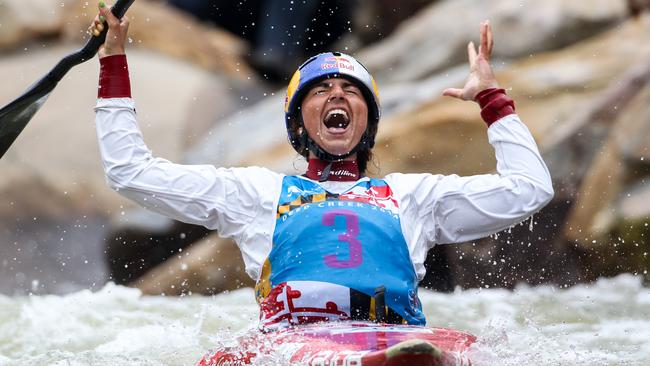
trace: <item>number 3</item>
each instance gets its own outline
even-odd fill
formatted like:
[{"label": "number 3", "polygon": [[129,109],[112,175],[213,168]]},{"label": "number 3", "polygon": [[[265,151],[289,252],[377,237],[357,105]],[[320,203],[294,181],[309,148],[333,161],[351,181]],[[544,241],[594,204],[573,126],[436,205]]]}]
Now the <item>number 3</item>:
[{"label": "number 3", "polygon": [[359,234],[359,222],[357,214],[353,211],[341,209],[335,209],[324,214],[322,221],[323,225],[328,226],[333,226],[337,216],[343,216],[346,221],[346,232],[338,236],[339,241],[349,243],[349,260],[339,260],[335,254],[325,255],[324,260],[326,265],[333,268],[352,268],[360,266],[362,263],[362,248],[361,243],[357,238]]}]

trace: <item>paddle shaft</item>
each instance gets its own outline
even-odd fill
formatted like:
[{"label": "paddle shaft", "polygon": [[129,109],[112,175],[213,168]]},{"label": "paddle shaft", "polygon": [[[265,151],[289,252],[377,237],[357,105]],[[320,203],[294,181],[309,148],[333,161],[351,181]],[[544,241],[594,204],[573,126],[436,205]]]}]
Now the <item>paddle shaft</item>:
[{"label": "paddle shaft", "polygon": [[[8,104],[0,110],[0,158],[2,157],[46,99],[49,94],[70,69],[94,57],[105,40],[108,29],[107,27],[97,36],[92,36],[84,47],[60,60],[47,74],[34,84],[18,98]],[[118,0],[110,10],[116,17],[121,18],[135,0]]]}]

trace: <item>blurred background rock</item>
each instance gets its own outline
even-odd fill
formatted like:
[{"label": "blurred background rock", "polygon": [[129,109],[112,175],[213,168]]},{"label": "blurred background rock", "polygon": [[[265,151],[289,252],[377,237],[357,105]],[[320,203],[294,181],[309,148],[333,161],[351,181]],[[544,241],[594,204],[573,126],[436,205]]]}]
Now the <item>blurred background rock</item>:
[{"label": "blurred background rock", "polygon": [[[287,173],[300,172],[304,165],[286,141],[282,110],[286,78],[306,56],[328,48],[356,55],[377,77],[384,111],[371,173],[379,177],[394,171],[470,174],[493,172],[495,162],[476,105],[440,97],[443,88],[462,85],[467,73],[465,44],[478,38],[478,22],[490,18],[495,32],[494,66],[500,82],[516,100],[518,113],[536,137],[553,177],[557,197],[535,217],[498,235],[471,243],[434,247],[428,258],[429,273],[422,284],[441,291],[462,287],[512,287],[517,283],[570,285],[627,271],[649,279],[650,223],[650,35],[649,2],[644,0],[529,1],[513,0],[369,1],[243,1],[233,8],[224,1],[199,2],[210,9],[196,12],[190,1],[137,0],[127,14],[132,20],[128,49],[133,91],[144,136],[155,154],[178,162],[215,164],[220,166],[261,165]],[[93,123],[98,63],[95,59],[71,70],[0,162],[0,293],[64,293],[113,281],[141,288],[146,294],[214,293],[251,284],[235,245],[202,228],[175,222],[136,207],[107,188],[101,169]],[[96,12],[96,3],[82,1],[0,0],[0,105],[8,103],[86,39],[85,29]]]}]

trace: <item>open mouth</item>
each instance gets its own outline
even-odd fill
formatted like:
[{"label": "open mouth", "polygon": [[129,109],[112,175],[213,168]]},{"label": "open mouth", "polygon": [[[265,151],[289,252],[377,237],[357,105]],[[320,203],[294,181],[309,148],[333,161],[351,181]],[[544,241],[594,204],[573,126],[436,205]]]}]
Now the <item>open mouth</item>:
[{"label": "open mouth", "polygon": [[341,109],[333,109],[328,112],[324,119],[325,126],[329,129],[344,130],[349,126],[350,120],[348,115],[346,111]]}]

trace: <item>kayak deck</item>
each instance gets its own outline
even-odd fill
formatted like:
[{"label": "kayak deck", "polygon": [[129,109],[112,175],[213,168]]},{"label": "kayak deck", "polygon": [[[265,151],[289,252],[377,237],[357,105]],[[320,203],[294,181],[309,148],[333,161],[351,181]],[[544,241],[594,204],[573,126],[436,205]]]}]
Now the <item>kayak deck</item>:
[{"label": "kayak deck", "polygon": [[316,366],[334,365],[349,366],[390,366],[413,365],[450,366],[467,366],[472,364],[465,353],[476,340],[473,335],[452,329],[401,325],[390,325],[360,322],[324,323],[301,326],[267,333],[260,333],[241,339],[237,346],[218,349],[208,353],[196,366],[227,366],[251,365],[258,357],[282,360],[286,363]]}]

